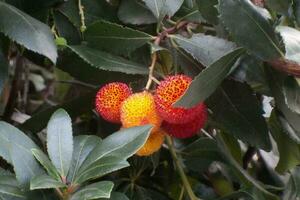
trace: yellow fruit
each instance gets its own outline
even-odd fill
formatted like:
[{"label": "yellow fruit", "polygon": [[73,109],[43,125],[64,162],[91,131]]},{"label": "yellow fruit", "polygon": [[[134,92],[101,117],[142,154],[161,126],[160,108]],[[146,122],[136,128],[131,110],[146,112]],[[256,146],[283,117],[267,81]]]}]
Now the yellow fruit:
[{"label": "yellow fruit", "polygon": [[124,128],[127,128],[135,126],[139,126],[149,124],[153,125],[152,133],[158,131],[161,124],[161,120],[156,110],[154,99],[152,94],[148,92],[145,91],[143,92],[133,94],[126,99],[123,103],[121,107],[121,121]]},{"label": "yellow fruit", "polygon": [[148,156],[158,151],[161,147],[164,141],[165,133],[161,130],[159,130],[159,131],[151,133],[149,137],[143,147],[139,149],[139,150],[136,154],[139,156]]}]

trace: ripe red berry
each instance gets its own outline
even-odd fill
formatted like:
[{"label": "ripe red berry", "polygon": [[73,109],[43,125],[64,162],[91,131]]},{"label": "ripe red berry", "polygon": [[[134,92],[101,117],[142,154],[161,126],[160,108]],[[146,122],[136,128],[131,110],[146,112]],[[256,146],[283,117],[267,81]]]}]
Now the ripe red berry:
[{"label": "ripe red berry", "polygon": [[193,107],[188,109],[181,107],[173,107],[173,103],[180,99],[188,88],[192,80],[191,78],[185,75],[177,75],[173,76],[170,76],[163,80],[157,88],[155,95],[155,101],[157,109],[162,119],[170,123],[179,124],[189,123],[187,122],[194,120],[199,113],[203,111],[204,104],[200,102],[200,103]]},{"label": "ripe red berry", "polygon": [[203,104],[201,112],[199,112],[195,119],[191,121],[184,124],[174,124],[163,121],[162,126],[162,127],[166,132],[168,134],[174,137],[179,138],[186,138],[194,136],[205,124],[207,120],[207,110],[205,105]]},{"label": "ripe red berry", "polygon": [[104,119],[110,122],[116,123],[120,123],[120,109],[122,104],[124,100],[128,98],[132,93],[131,89],[126,84],[118,82],[114,82],[106,85],[101,88],[98,92],[96,96],[95,104],[96,110]]}]

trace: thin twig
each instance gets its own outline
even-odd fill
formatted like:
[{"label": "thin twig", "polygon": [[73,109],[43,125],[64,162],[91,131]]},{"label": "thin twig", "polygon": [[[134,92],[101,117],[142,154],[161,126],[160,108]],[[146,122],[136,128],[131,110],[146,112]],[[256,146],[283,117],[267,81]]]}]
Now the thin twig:
[{"label": "thin twig", "polygon": [[74,80],[58,80],[54,82],[65,84],[74,84],[90,88],[94,89],[98,88],[97,87],[91,84],[85,83],[80,81]]},{"label": "thin twig", "polygon": [[196,197],[196,196],[193,191],[191,186],[185,173],[177,155],[174,147],[173,144],[172,138],[170,136],[166,136],[167,145],[169,146],[169,149],[173,159],[177,168],[182,181],[185,189],[190,199],[191,200],[201,200],[200,198]]},{"label": "thin twig", "polygon": [[84,8],[82,5],[82,4],[81,0],[78,0],[79,16],[80,14],[81,22],[81,26],[80,28],[81,32],[84,32],[86,29],[85,21]]}]

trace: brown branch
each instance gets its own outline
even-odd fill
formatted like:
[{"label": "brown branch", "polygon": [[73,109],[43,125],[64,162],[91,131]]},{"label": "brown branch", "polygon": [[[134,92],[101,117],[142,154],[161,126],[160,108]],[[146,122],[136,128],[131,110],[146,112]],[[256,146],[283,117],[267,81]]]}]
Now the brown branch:
[{"label": "brown branch", "polygon": [[14,77],[13,79],[11,88],[7,105],[6,106],[3,117],[5,121],[10,121],[11,115],[13,114],[17,98],[18,98],[18,94],[22,85],[22,76],[24,65],[24,61],[23,57],[18,55],[16,58],[16,64]]},{"label": "brown branch", "polygon": [[282,59],[278,59],[271,61],[268,62],[271,66],[278,70],[283,71],[291,75],[298,77],[300,77],[300,66],[299,64],[295,62],[290,60],[284,59],[280,58]]}]

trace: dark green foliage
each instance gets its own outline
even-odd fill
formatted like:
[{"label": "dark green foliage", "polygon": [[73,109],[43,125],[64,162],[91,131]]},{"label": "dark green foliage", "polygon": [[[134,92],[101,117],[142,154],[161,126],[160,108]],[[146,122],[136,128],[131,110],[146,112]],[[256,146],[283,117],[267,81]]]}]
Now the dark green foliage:
[{"label": "dark green foliage", "polygon": [[[104,0],[0,0],[0,200],[90,200],[94,199],[109,200],[272,200],[295,200],[299,198],[300,128],[300,0]],[[159,151],[147,157],[139,157],[134,155],[146,141],[150,133],[151,126],[147,125],[123,129],[120,124],[107,123],[95,110],[95,94],[100,87],[114,81],[127,83],[135,93],[147,89],[154,94],[156,87],[165,77],[182,73],[191,76],[193,80],[186,92],[173,106],[192,107],[203,101],[208,107],[208,122],[191,139],[168,139]]]}]

